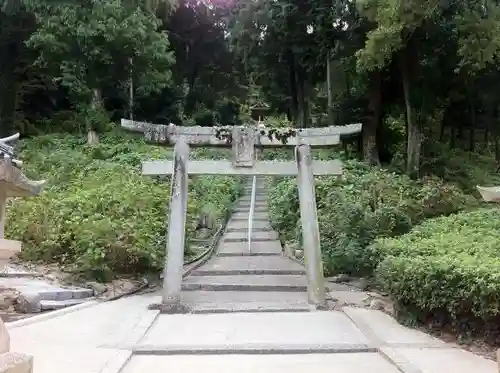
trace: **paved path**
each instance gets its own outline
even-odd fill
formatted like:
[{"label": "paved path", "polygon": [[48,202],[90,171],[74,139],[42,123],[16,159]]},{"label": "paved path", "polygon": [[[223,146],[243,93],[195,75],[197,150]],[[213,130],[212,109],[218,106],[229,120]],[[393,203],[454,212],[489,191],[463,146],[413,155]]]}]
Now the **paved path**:
[{"label": "paved path", "polygon": [[243,197],[227,228],[216,255],[186,278],[183,284],[183,299],[193,310],[192,314],[167,315],[147,309],[147,305],[159,302],[158,295],[141,295],[100,304],[79,306],[80,310],[68,313],[68,308],[55,313],[10,324],[12,350],[32,354],[35,358],[35,373],[145,373],[198,373],[246,372],[251,373],[304,373],[308,371],[346,373],[497,373],[497,364],[447,344],[423,333],[405,328],[380,311],[346,307],[338,311],[318,311],[311,309],[307,303],[304,269],[295,262],[283,257],[279,243],[269,224],[263,193],[258,198],[259,217],[255,222],[255,243],[250,254],[245,242],[248,196]]}]

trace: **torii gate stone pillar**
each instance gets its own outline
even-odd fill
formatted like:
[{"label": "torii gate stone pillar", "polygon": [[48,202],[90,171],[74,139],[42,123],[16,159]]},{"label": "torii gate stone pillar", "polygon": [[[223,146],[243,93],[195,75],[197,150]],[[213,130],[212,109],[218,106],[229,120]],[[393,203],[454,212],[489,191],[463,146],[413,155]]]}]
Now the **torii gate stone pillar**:
[{"label": "torii gate stone pillar", "polygon": [[[264,127],[238,127],[224,128],[195,126],[191,127],[178,127],[174,125],[158,125],[122,119],[121,127],[130,131],[144,133],[145,140],[150,143],[174,146],[174,160],[145,161],[142,165],[142,174],[151,176],[172,175],[172,187],[166,250],[166,257],[162,299],[162,304],[158,306],[165,313],[182,313],[190,311],[182,304],[181,297],[188,190],[188,174],[268,176],[296,176],[298,185],[304,254],[308,287],[308,300],[311,305],[321,308],[325,303],[323,271],[314,182],[314,175],[342,175],[342,165],[339,160],[323,161],[312,160],[311,147],[328,147],[340,143],[341,136],[355,135],[361,131],[361,124],[302,129],[268,129]],[[201,147],[232,147],[233,157],[231,161],[223,160],[201,160],[189,161],[189,145]],[[271,148],[295,146],[295,161],[256,161],[255,148]]]}]

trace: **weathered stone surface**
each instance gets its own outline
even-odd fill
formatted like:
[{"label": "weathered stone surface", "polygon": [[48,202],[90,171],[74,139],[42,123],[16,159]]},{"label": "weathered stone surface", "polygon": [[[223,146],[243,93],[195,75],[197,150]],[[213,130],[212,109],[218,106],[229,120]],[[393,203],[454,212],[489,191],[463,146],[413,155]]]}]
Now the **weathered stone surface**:
[{"label": "weathered stone surface", "polygon": [[2,354],[6,353],[10,351],[10,336],[8,332],[2,319],[0,319],[0,354]]},{"label": "weathered stone surface", "polygon": [[300,220],[302,228],[302,242],[304,249],[304,254],[307,277],[309,302],[318,306],[326,306],[324,283],[323,267],[317,211],[313,167],[313,162],[310,145],[300,144],[295,149],[295,154],[298,170],[298,184],[300,215]]},{"label": "weathered stone surface", "polygon": [[17,308],[19,312],[24,313],[38,313],[42,311],[41,304],[41,298],[39,293],[21,293],[17,300]]},{"label": "weathered stone surface", "polygon": [[320,373],[400,373],[398,369],[377,354],[373,353],[341,353],[337,354],[315,354],[293,355],[217,355],[195,356],[134,356],[121,373],[163,373],[168,366],[171,372],[237,373],[305,373],[309,372]]},{"label": "weathered stone surface", "polygon": [[[297,176],[297,167],[295,162],[291,161],[284,161],[280,162],[270,161],[256,161],[253,167],[235,167],[231,161],[225,160],[214,161],[210,160],[194,160],[190,162],[189,173],[196,175],[239,175],[254,176],[258,175],[275,176]],[[169,160],[155,160],[151,161],[144,161],[142,164],[142,175],[159,176],[171,175],[174,170],[174,163]],[[337,160],[325,161],[318,161],[312,163],[312,173],[317,176],[338,175],[342,173],[342,162]]]},{"label": "weathered stone surface", "polygon": [[307,290],[307,283],[304,275],[237,275],[235,276],[192,276],[185,279],[182,286],[184,290],[200,290],[223,291],[303,291]]},{"label": "weathered stone surface", "polygon": [[327,299],[335,302],[336,306],[343,306],[350,305],[358,307],[364,307],[371,300],[367,293],[356,291],[345,291],[339,290],[337,291],[332,291],[327,294]]},{"label": "weathered stone surface", "polygon": [[31,352],[31,347],[46,346],[64,346],[69,350],[77,346],[94,347],[103,345],[110,346],[116,346],[122,343],[134,343],[139,340],[153,321],[159,312],[146,309],[149,304],[159,302],[160,297],[149,295],[141,295],[133,297],[124,298],[111,302],[106,302],[74,312],[66,313],[56,317],[44,319],[35,323],[17,327],[11,327],[7,325],[11,338],[11,350],[33,354],[37,361],[37,354]]},{"label": "weathered stone surface", "polygon": [[[164,125],[121,119],[121,128],[135,132],[143,132],[146,142],[161,144],[174,144],[178,142],[181,137],[189,144],[195,145],[216,146],[230,146],[230,142],[223,136],[217,136],[219,130],[215,127],[187,126],[175,126],[174,124]],[[340,136],[348,136],[359,133],[362,127],[362,123],[357,123],[344,126],[333,126],[321,128],[292,129],[296,132],[296,136],[290,137],[286,142],[276,139],[273,135],[270,138],[266,128],[252,128],[257,137],[257,143],[262,146],[271,147],[285,147],[294,146],[304,141],[313,146],[329,146],[340,143]],[[283,128],[282,131],[290,131],[290,129]],[[260,133],[264,130],[264,134]]]},{"label": "weathered stone surface", "polygon": [[[239,205],[249,206],[251,202],[251,192],[246,195],[240,198],[237,202],[238,206]],[[255,198],[255,202],[258,204],[263,205],[267,205],[267,194],[256,194]]]},{"label": "weathered stone surface", "polygon": [[101,283],[95,282],[90,282],[86,284],[93,292],[94,295],[100,295],[105,292],[107,291],[107,286]]},{"label": "weathered stone surface", "polygon": [[305,269],[298,263],[281,256],[254,256],[246,257],[236,256],[234,257],[214,257],[202,266],[191,272],[191,276],[227,274],[225,275],[250,274],[286,274],[305,275]]},{"label": "weathered stone surface", "polygon": [[[254,215],[253,220],[256,221],[260,220],[269,221],[269,216],[267,212],[255,212]],[[239,212],[232,215],[232,219],[235,220],[248,220],[248,213],[246,212]]]},{"label": "weathered stone surface", "polygon": [[28,355],[21,354],[13,352],[6,353],[0,354],[0,373],[33,373],[33,357]]},{"label": "weathered stone surface", "polygon": [[10,311],[14,310],[14,308],[17,302],[17,298],[19,297],[19,292],[14,289],[8,289],[2,288],[4,289],[0,289],[0,310],[5,311]]},{"label": "weathered stone surface", "polygon": [[339,283],[346,282],[350,280],[350,278],[348,275],[344,274],[337,274],[339,275],[332,276],[325,279],[326,281],[334,283]]},{"label": "weathered stone surface", "polygon": [[40,194],[46,181],[34,181],[27,178],[20,169],[14,166],[11,159],[0,158],[0,187],[6,197],[19,197],[36,195]]},{"label": "weathered stone surface", "polygon": [[[248,229],[248,221],[242,220],[230,220],[227,225],[226,228],[226,232],[241,231],[247,231]],[[256,220],[258,221],[253,221],[253,230],[255,231],[259,231],[272,230],[272,228],[270,222],[268,221]]]},{"label": "weathered stone surface", "polygon": [[[250,212],[250,207],[236,207],[233,212],[238,213],[244,213],[249,214]],[[268,212],[268,208],[265,206],[256,206],[254,209],[254,213],[259,212]]]},{"label": "weathered stone surface", "polygon": [[202,291],[186,291],[182,293],[182,302],[194,313],[243,312],[267,312],[308,311],[312,310],[307,301],[307,296],[306,292],[256,292],[251,291],[245,292],[238,292],[226,291],[222,292]]},{"label": "weathered stone surface", "polygon": [[43,311],[54,310],[62,309],[63,308],[73,306],[85,302],[85,299],[70,299],[68,300],[44,300],[40,301],[41,310]]},{"label": "weathered stone surface", "polygon": [[362,345],[366,348],[370,346],[370,342],[350,321],[343,313],[331,311],[327,312],[317,311],[316,312],[294,313],[240,313],[218,314],[188,315],[160,315],[140,343],[138,348],[151,346],[168,351],[214,351],[225,350],[229,352],[235,350],[258,351],[269,351],[274,349],[283,351],[310,350],[325,348],[338,349],[360,348]]},{"label": "weathered stone surface", "polygon": [[[41,340],[38,346],[25,345],[23,349],[27,353],[33,356],[34,367],[33,372],[38,373],[118,373],[125,364],[131,355],[131,351],[107,348],[83,347],[76,342],[71,345],[65,346],[61,344],[55,345],[48,345]],[[11,372],[15,373],[21,372]]]},{"label": "weathered stone surface", "polygon": [[255,142],[257,135],[254,128],[244,127],[234,127],[232,132],[233,164],[236,167],[253,167],[255,160]]},{"label": "weathered stone surface", "polygon": [[217,250],[217,254],[218,256],[259,255],[281,255],[282,249],[280,241],[276,241],[256,242],[251,242],[251,252],[249,252],[248,246],[248,242],[228,242],[222,241],[219,246]]},{"label": "weathered stone surface", "polygon": [[[252,242],[265,241],[263,242],[270,241],[276,241],[278,238],[278,234],[274,231],[252,231]],[[223,238],[224,242],[246,242],[248,237],[247,232],[239,231],[234,232],[229,232],[225,234]]]},{"label": "weathered stone surface", "polygon": [[481,373],[498,373],[498,363],[457,348],[382,348],[382,353],[395,362],[402,372],[407,373],[412,373],[416,372],[421,373],[470,373],[474,372]]},{"label": "weathered stone surface", "polygon": [[162,303],[178,304],[180,300],[181,285],[182,281],[185,246],[185,229],[188,200],[188,172],[189,146],[182,138],[175,144],[174,155],[174,168],[172,178],[172,182],[170,206],[168,218],[168,228],[166,246],[168,260],[164,262],[164,275],[162,293]]},{"label": "weathered stone surface", "polygon": [[93,293],[92,289],[74,288],[62,288],[40,279],[22,278],[6,278],[0,277],[0,285],[7,288],[15,289],[23,293],[38,293],[42,300],[59,300],[80,299],[92,297]]},{"label": "weathered stone surface", "polygon": [[398,345],[399,344],[408,345],[408,344],[431,347],[440,346],[444,346],[444,342],[420,331],[407,328],[404,327],[391,317],[381,311],[358,308],[345,307],[343,310],[364,333],[374,340],[378,340],[382,344]]},{"label": "weathered stone surface", "polygon": [[[259,207],[263,208],[268,207],[268,204],[265,198],[256,198],[255,204],[254,205],[256,208]],[[251,204],[251,200],[250,199],[246,199],[244,200],[240,200],[236,205],[236,207],[241,208],[250,208]]]}]

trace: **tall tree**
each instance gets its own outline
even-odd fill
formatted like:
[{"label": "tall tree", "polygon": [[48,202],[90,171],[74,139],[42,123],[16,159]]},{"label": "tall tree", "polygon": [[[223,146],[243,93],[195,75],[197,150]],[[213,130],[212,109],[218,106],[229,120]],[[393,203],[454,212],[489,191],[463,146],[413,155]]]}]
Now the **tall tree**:
[{"label": "tall tree", "polygon": [[39,28],[31,37],[28,44],[41,52],[37,62],[53,71],[56,80],[69,91],[81,110],[86,113],[89,141],[94,142],[97,120],[103,110],[102,89],[111,79],[119,84],[126,84],[130,75],[131,67],[128,62],[133,58],[133,71],[138,90],[146,92],[158,91],[169,84],[171,77],[170,68],[175,58],[170,50],[167,33],[157,31],[161,23],[152,13],[137,8],[126,7],[120,0],[101,1],[97,0],[86,0],[77,7],[71,4],[39,5],[34,7],[39,24]]}]

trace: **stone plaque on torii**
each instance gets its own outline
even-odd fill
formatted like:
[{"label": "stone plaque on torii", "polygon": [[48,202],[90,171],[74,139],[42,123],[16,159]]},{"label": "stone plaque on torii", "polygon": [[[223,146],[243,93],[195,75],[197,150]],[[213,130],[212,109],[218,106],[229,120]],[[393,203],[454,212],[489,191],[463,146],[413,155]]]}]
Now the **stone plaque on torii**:
[{"label": "stone plaque on torii", "polygon": [[[142,165],[142,174],[151,176],[172,175],[172,185],[168,233],[166,246],[167,258],[165,265],[161,309],[166,312],[189,312],[181,302],[181,290],[183,269],[188,190],[188,174],[223,175],[273,176],[297,176],[305,263],[307,278],[308,300],[311,305],[323,308],[325,301],[323,271],[314,182],[314,176],[342,175],[342,163],[338,160],[324,161],[312,160],[311,147],[329,147],[340,143],[341,137],[359,134],[362,128],[362,124],[301,129],[268,129],[264,127],[246,127],[240,126],[225,128],[193,126],[189,127],[181,127],[173,125],[159,125],[122,119],[120,127],[130,131],[144,133],[146,142],[159,145],[174,146],[174,160],[145,161]],[[233,152],[233,160],[189,160],[189,146],[198,147],[231,147]],[[257,161],[255,153],[256,148],[277,148],[295,146],[295,161]],[[251,207],[249,221],[253,217]]]}]

